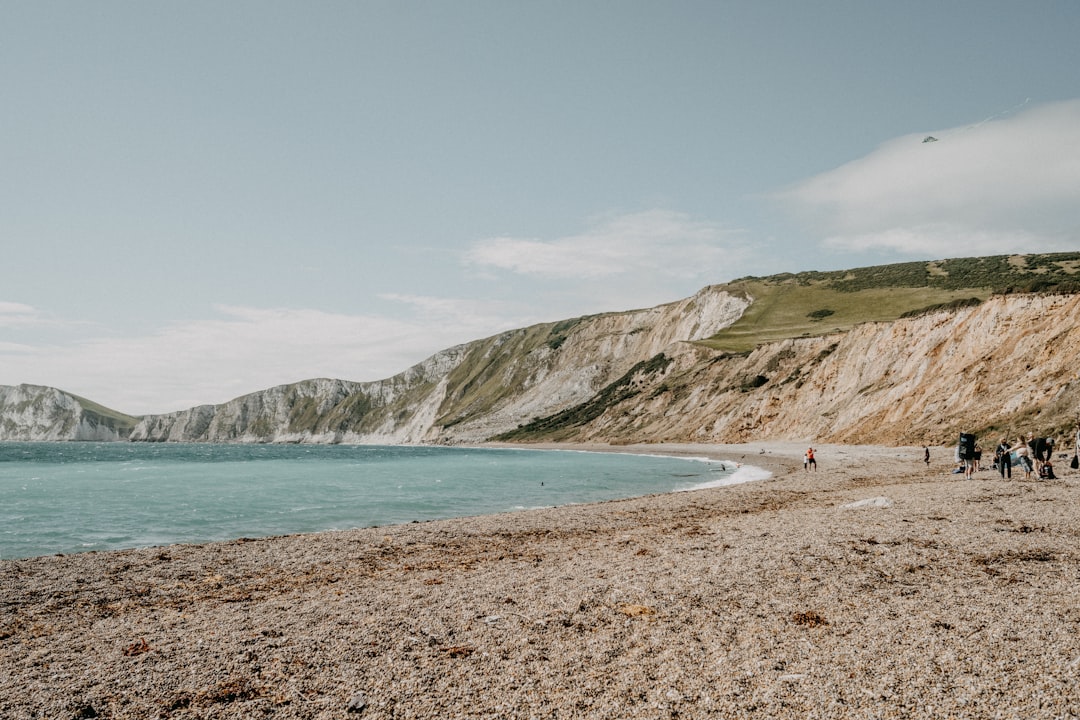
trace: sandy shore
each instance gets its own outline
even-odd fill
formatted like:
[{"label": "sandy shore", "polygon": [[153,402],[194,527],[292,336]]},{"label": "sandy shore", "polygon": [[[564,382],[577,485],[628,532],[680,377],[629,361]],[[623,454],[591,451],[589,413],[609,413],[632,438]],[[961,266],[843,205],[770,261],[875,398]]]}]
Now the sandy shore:
[{"label": "sandy shore", "polygon": [[764,443],[738,446],[658,445],[601,449],[708,455],[767,468],[772,478],[742,485],[597,504],[345,532],[0,562],[0,718],[811,718],[1070,718],[1080,715],[1080,474],[1067,470],[1057,482],[1004,481],[988,470],[967,481],[951,473],[951,451],[938,448],[928,469],[918,448],[822,446],[817,473],[803,471],[801,443]]}]

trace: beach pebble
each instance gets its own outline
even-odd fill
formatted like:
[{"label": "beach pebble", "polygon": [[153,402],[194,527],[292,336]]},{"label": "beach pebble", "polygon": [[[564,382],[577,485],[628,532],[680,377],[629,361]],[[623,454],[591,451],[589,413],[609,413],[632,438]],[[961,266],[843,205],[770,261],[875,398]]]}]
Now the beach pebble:
[{"label": "beach pebble", "polygon": [[889,508],[893,507],[893,501],[887,497],[879,496],[880,497],[869,498],[842,505],[841,509],[883,508]]},{"label": "beach pebble", "polygon": [[366,709],[368,704],[366,697],[363,693],[356,693],[350,700],[347,706],[347,711],[351,713],[361,713]]}]

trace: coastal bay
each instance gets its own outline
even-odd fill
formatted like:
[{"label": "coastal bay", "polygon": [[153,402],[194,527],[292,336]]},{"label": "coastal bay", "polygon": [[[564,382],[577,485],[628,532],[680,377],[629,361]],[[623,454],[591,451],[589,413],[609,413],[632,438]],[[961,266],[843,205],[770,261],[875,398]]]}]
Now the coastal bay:
[{"label": "coastal bay", "polygon": [[347,718],[972,717],[1072,717],[1080,714],[1080,650],[1079,473],[1066,470],[1057,481],[1004,480],[986,469],[967,482],[952,472],[952,449],[934,448],[929,467],[917,447],[817,445],[818,471],[804,470],[800,443],[769,442],[743,445],[579,446],[588,449],[708,456],[765,468],[772,477],[752,483],[590,504],[336,532],[0,561],[0,716],[7,718]]}]

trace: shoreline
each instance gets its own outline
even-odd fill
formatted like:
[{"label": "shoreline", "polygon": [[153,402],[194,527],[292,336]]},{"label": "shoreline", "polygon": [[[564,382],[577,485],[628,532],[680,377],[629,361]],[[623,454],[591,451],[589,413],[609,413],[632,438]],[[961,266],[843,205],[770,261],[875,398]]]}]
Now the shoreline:
[{"label": "shoreline", "polygon": [[[308,522],[305,526],[288,527],[288,523],[258,527],[231,528],[231,532],[212,532],[217,525],[210,525],[203,536],[180,527],[174,533],[164,529],[153,534],[155,538],[141,542],[88,542],[50,546],[46,543],[36,543],[28,548],[0,543],[0,561],[26,559],[49,556],[145,549],[183,544],[201,545],[216,542],[229,542],[242,537],[258,538],[392,526],[417,522],[499,514],[529,509],[598,502],[597,498],[579,497],[553,497],[547,502],[524,505],[511,503],[496,507],[455,508],[465,514],[449,515],[422,512],[413,517],[400,513],[385,515],[374,513],[361,513],[355,517],[361,524]],[[476,450],[517,450],[529,452],[584,453],[599,455],[629,455],[662,459],[698,462],[720,468],[728,474],[719,479],[706,479],[705,473],[691,485],[649,488],[629,487],[624,489],[627,495],[619,497],[618,490],[605,499],[619,500],[644,494],[686,491],[764,479],[772,474],[734,461],[724,455],[700,449],[687,452],[674,448],[666,452],[654,452],[649,446],[611,447],[601,444],[580,445],[564,444],[548,444],[542,445],[493,443],[447,447],[437,445],[421,446],[450,452]],[[142,518],[145,527],[152,526],[154,518]],[[513,478],[507,475],[507,487],[514,487]],[[662,476],[657,475],[657,485],[663,485]],[[102,497],[98,502],[108,502]]]},{"label": "shoreline", "polygon": [[[733,469],[732,475],[723,480],[706,482],[692,487],[675,489],[668,492],[685,492],[767,480],[773,476],[773,471],[755,464],[734,460],[727,453],[718,451],[717,447],[734,448],[743,448],[744,446],[729,445],[723,446],[704,444],[639,444],[611,445],[599,443],[539,443],[533,444],[487,443],[480,445],[464,447],[490,448],[572,452],[582,452],[641,455],[646,457],[671,458],[720,464],[723,470]],[[657,447],[668,449],[653,450]]]},{"label": "shoreline", "polygon": [[333,718],[460,717],[464,718],[849,717],[1071,717],[1080,715],[1080,581],[1078,472],[1066,470],[1058,481],[1005,481],[985,470],[968,482],[950,474],[953,457],[938,447],[928,469],[918,448],[821,445],[817,473],[802,470],[802,442],[739,445],[661,444],[601,447],[605,451],[698,455],[761,467],[773,473],[769,480],[595,503],[346,531],[11,560],[0,563],[0,716],[17,720],[34,717]]}]

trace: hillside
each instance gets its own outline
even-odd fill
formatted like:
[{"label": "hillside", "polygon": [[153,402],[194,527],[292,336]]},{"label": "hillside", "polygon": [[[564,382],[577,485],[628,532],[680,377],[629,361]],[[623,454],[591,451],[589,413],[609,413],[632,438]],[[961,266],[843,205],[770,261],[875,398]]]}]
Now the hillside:
[{"label": "hillside", "polygon": [[994,294],[1080,292],[1080,253],[1063,253],[1050,255],[1000,256],[905,263],[831,272],[808,272],[736,280],[726,286],[731,292],[753,298],[754,302],[740,319],[704,343],[710,347],[731,352],[748,351],[765,342],[846,331],[860,323],[886,321],[943,308],[976,304]]},{"label": "hillside", "polygon": [[1080,328],[1080,295],[1026,295],[993,296],[976,307],[937,311],[896,321],[862,324],[847,332],[765,343],[748,354],[723,354],[690,345],[670,349],[661,359],[646,363],[591,400],[502,435],[499,439],[510,441],[711,442],[740,443],[777,439],[840,443],[900,445],[953,443],[959,432],[976,432],[987,446],[1001,437],[1031,432],[1041,436],[1071,437],[1080,407]]},{"label": "hillside", "polygon": [[0,389],[0,439],[125,439],[145,441],[379,443],[472,443],[495,439],[520,441],[583,440],[607,442],[742,442],[767,439],[876,443],[948,443],[960,431],[1062,433],[1073,425],[1080,401],[1076,372],[1080,343],[1076,327],[1080,253],[947,260],[751,278],[708,287],[688,299],[648,309],[597,315],[522,328],[445,350],[391,378],[375,382],[317,379],[271,388],[226,402],[135,419],[49,388],[34,388],[39,400],[29,398],[27,386]]}]

